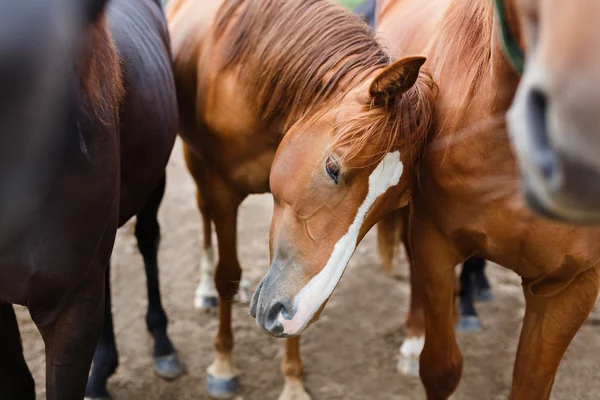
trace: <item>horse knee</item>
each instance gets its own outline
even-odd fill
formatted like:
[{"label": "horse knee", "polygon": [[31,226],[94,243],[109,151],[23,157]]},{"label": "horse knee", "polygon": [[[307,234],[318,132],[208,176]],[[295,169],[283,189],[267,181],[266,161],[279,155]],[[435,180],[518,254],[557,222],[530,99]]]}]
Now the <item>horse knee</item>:
[{"label": "horse knee", "polygon": [[220,262],[216,269],[215,276],[215,285],[220,297],[225,300],[229,301],[233,300],[234,296],[237,294],[241,278],[241,269],[239,265],[222,265]]}]

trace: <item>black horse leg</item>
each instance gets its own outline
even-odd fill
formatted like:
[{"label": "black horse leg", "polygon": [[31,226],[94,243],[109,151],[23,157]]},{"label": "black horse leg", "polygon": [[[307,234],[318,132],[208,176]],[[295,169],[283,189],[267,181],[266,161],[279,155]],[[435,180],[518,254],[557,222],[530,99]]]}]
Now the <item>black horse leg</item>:
[{"label": "black horse leg", "polygon": [[462,332],[476,332],[481,330],[481,326],[474,305],[474,273],[483,259],[476,257],[472,257],[465,261],[462,266],[462,270],[460,276],[460,300],[459,304],[460,314],[460,319],[457,329]]},{"label": "black horse leg", "polygon": [[154,347],[153,354],[156,372],[160,376],[165,379],[174,379],[181,375],[183,371],[182,363],[167,333],[168,320],[162,305],[160,293],[158,271],[158,261],[157,257],[160,239],[160,228],[157,218],[158,210],[164,194],[165,186],[165,179],[164,177],[144,208],[137,216],[135,234],[138,241],[138,246],[144,260],[147,281],[148,303],[148,309],[146,319],[148,329],[154,340]]},{"label": "black horse leg", "polygon": [[494,296],[492,291],[491,286],[485,274],[486,260],[479,258],[474,268],[473,274],[474,288],[474,299],[477,301],[488,302],[494,300]]},{"label": "black horse leg", "polygon": [[95,351],[91,374],[88,380],[86,391],[86,399],[110,399],[107,389],[107,379],[114,374],[118,366],[118,354],[115,341],[111,302],[110,266],[106,269],[105,292],[105,300],[104,321],[102,331]]},{"label": "black horse leg", "polygon": [[20,335],[14,310],[12,304],[0,304],[0,399],[15,400],[35,400],[36,397],[35,392],[34,381],[23,356],[23,352]]}]

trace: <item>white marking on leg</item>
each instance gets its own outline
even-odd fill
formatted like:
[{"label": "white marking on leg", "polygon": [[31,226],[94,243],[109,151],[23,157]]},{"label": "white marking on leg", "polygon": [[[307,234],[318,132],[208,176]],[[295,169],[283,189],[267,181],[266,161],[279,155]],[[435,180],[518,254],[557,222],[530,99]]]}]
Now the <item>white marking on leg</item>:
[{"label": "white marking on leg", "polygon": [[414,337],[406,338],[403,342],[400,348],[400,355],[406,357],[419,357],[424,347],[425,336],[420,336],[418,337]]},{"label": "white marking on leg", "polygon": [[239,286],[238,291],[236,295],[235,300],[242,304],[247,304],[250,302],[251,298],[250,282],[242,276]]},{"label": "white marking on leg", "polygon": [[311,396],[307,393],[304,387],[302,380],[296,377],[285,377],[284,388],[278,400],[312,400]]},{"label": "white marking on leg", "polygon": [[214,250],[212,246],[205,249],[202,254],[200,264],[200,280],[195,293],[195,307],[199,309],[204,307],[203,299],[210,298],[217,298],[218,294],[214,282],[215,267],[214,256]]},{"label": "white marking on leg", "polygon": [[213,377],[221,379],[226,380],[232,379],[239,375],[239,370],[235,366],[231,358],[231,354],[217,353],[216,358],[207,369],[208,374]]},{"label": "white marking on leg", "polygon": [[404,375],[413,376],[418,376],[419,372],[419,358],[424,346],[425,336],[419,336],[417,337],[411,337],[405,339],[400,348],[400,353],[397,365],[397,370]]},{"label": "white marking on leg", "polygon": [[303,287],[294,299],[294,315],[292,319],[287,319],[280,313],[277,320],[283,325],[283,333],[291,335],[298,334],[308,323],[321,306],[331,295],[338,283],[357,245],[359,233],[367,214],[377,199],[390,188],[398,184],[403,170],[403,165],[400,159],[400,153],[396,151],[387,154],[374,170],[369,177],[369,186],[366,198],[358,209],[353,222],[346,233],[335,245],[331,255],[325,267]]}]

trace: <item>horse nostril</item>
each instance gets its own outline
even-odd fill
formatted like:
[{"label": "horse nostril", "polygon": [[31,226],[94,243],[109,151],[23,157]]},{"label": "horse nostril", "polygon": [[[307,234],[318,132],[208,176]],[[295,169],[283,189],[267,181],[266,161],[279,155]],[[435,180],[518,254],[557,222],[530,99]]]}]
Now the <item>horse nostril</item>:
[{"label": "horse nostril", "polygon": [[282,315],[285,317],[289,315],[289,311],[284,302],[280,300],[278,300],[273,303],[271,307],[268,311],[265,317],[264,326],[265,329],[272,334],[276,334],[277,335],[283,333],[283,327],[279,320],[279,316]]},{"label": "horse nostril", "polygon": [[527,129],[531,135],[533,148],[532,155],[538,168],[540,173],[544,179],[551,181],[559,175],[558,164],[556,157],[551,145],[548,129],[548,100],[546,94],[539,88],[534,87],[530,90],[527,101],[528,101],[527,124]]}]

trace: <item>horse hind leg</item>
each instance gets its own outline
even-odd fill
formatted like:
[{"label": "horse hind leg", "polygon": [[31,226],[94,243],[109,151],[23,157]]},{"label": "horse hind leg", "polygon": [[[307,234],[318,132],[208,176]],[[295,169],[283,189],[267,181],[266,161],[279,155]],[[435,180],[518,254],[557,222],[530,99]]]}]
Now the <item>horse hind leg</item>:
[{"label": "horse hind leg", "polygon": [[475,289],[474,276],[476,270],[481,266],[482,261],[485,265],[485,260],[477,257],[473,257],[468,259],[463,263],[460,278],[460,284],[459,305],[460,317],[456,327],[457,331],[466,333],[471,332],[479,332],[482,330],[478,315],[474,306],[474,293]]},{"label": "horse hind leg", "polygon": [[12,304],[0,304],[0,399],[36,400],[34,381],[23,356],[23,351],[19,329]]},{"label": "horse hind leg", "polygon": [[278,400],[312,400],[311,396],[305,390],[302,378],[303,374],[303,366],[300,353],[300,337],[296,337],[292,338],[286,339],[285,352],[284,358],[282,359],[281,368],[284,378],[284,388]]},{"label": "horse hind leg", "polygon": [[478,257],[474,257],[477,262],[473,273],[474,291],[474,297],[475,301],[484,302],[492,302],[495,298],[491,286],[485,274],[486,262],[484,259]]},{"label": "horse hind leg", "polygon": [[164,194],[166,182],[164,176],[145,206],[137,216],[135,233],[140,251],[143,256],[147,281],[148,307],[146,318],[147,328],[154,340],[153,358],[155,371],[163,379],[171,380],[180,376],[184,369],[180,358],[167,333],[168,319],[162,305],[159,282],[158,251],[160,240],[160,228],[157,218],[158,210]]}]

